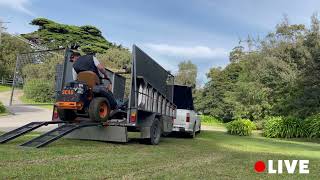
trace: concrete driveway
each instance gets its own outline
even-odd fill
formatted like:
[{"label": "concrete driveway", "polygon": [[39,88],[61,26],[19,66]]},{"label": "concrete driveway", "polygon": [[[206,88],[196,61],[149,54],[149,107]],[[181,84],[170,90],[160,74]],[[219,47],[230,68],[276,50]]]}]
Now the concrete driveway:
[{"label": "concrete driveway", "polygon": [[[0,92],[0,101],[4,103],[7,107],[11,114],[6,116],[0,116],[0,131],[5,132],[6,132],[34,121],[47,121],[51,120],[52,116],[52,110],[47,109],[35,106],[31,106],[19,105],[7,106],[9,105],[10,95],[11,92],[7,91],[8,92]],[[48,125],[50,126],[43,127],[36,130],[37,131],[41,131],[41,132],[50,130],[58,126],[56,125]],[[15,94],[14,103],[12,104],[21,104],[18,97],[22,95],[22,91],[20,89],[20,93],[18,90],[17,94],[19,95]]]}]

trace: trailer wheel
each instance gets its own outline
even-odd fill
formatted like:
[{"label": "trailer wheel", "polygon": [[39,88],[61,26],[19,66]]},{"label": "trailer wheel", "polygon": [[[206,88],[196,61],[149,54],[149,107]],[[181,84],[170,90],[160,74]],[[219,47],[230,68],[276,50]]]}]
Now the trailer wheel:
[{"label": "trailer wheel", "polygon": [[75,120],[77,116],[74,110],[66,109],[57,109],[57,110],[60,120],[65,121],[73,121]]},{"label": "trailer wheel", "polygon": [[92,121],[101,122],[106,122],[108,119],[110,114],[111,108],[110,110],[110,105],[108,99],[103,97],[97,97],[92,100],[89,106],[89,116]]},{"label": "trailer wheel", "polygon": [[153,122],[150,128],[150,138],[144,139],[141,140],[142,143],[151,145],[155,145],[159,144],[161,135],[161,131],[160,122],[156,117]]}]

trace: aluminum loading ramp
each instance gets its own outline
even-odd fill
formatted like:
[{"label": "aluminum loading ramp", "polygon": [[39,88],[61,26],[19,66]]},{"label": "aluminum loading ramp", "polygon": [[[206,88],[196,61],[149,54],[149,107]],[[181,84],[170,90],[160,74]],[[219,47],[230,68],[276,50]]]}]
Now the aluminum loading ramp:
[{"label": "aluminum loading ramp", "polygon": [[21,136],[25,134],[43,126],[46,126],[50,124],[54,124],[65,123],[62,121],[44,121],[40,122],[32,122],[23,126],[8,132],[0,136],[0,143],[5,143],[16,138]]},{"label": "aluminum loading ramp", "polygon": [[103,124],[101,123],[88,122],[85,122],[81,123],[71,123],[62,125],[57,128],[52,130],[37,137],[25,143],[20,145],[20,146],[27,147],[33,147],[38,148],[43,147],[55,141],[68,134],[77,129],[79,129],[85,127],[99,126]]}]

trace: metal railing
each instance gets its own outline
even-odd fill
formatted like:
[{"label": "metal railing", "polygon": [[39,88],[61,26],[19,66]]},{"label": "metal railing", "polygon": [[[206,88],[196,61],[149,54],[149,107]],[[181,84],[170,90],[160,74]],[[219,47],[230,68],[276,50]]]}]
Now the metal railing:
[{"label": "metal railing", "polygon": [[13,79],[7,79],[2,77],[0,80],[0,84],[3,85],[10,85],[10,87],[13,83]]}]

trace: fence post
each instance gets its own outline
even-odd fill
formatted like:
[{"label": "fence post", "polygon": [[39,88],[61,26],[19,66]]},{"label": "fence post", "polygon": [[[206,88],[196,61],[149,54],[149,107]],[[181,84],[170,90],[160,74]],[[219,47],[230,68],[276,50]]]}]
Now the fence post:
[{"label": "fence post", "polygon": [[17,54],[16,60],[16,64],[15,68],[14,73],[12,84],[12,87],[10,99],[9,106],[12,106],[13,97],[15,85],[17,70],[17,69],[19,58],[19,54]]}]

